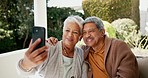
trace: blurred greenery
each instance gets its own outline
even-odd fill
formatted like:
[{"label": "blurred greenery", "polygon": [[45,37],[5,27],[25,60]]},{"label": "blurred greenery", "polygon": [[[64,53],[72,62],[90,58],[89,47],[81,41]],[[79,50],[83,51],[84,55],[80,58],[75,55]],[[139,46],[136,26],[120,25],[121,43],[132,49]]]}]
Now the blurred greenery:
[{"label": "blurred greenery", "polygon": [[140,18],[139,17],[139,0],[84,0],[82,3],[83,8],[85,15],[85,17],[92,16],[97,16],[103,20],[110,22],[110,23],[119,18],[129,18],[134,20],[138,26],[140,25],[139,22]]},{"label": "blurred greenery", "polygon": [[[31,36],[32,28],[34,25],[33,7],[33,0],[1,0],[0,3],[1,3],[0,8],[0,53],[3,53],[11,51],[20,49],[27,48],[30,42]],[[47,9],[47,17],[48,37],[52,36],[57,37],[60,41],[62,33],[63,22],[67,16],[72,15],[81,15],[79,16],[83,17],[83,14],[75,11],[74,9],[63,7],[65,8],[49,7]]]},{"label": "blurred greenery", "polygon": [[106,31],[106,33],[109,37],[116,38],[116,29],[111,25],[113,24],[108,23],[110,22],[104,21],[103,22],[104,26]]},{"label": "blurred greenery", "polygon": [[114,21],[111,23],[112,25],[116,30],[117,34],[116,34],[118,39],[120,39],[124,41],[132,48],[147,49],[148,49],[148,44],[147,46],[148,42],[148,36],[144,35],[144,37],[139,30],[135,30],[137,29],[137,26],[135,22],[131,19],[127,18],[122,18],[124,19],[119,19]]},{"label": "blurred greenery", "polygon": [[33,26],[33,11],[32,13],[33,6],[32,8],[33,4],[33,0],[22,0],[24,1],[18,0],[0,0],[0,29],[0,53],[6,52],[18,49],[21,49],[26,47],[25,44],[27,44],[27,40],[30,33],[31,32],[29,32],[31,28],[29,27]]},{"label": "blurred greenery", "polygon": [[77,12],[73,9],[64,7],[62,8],[53,7],[49,7],[47,11],[47,19],[48,33],[48,37],[53,36],[59,39],[60,40],[61,40],[62,34],[63,23],[66,18],[71,15],[78,15],[82,17],[83,19],[84,15],[82,13],[78,12]]},{"label": "blurred greenery", "polygon": [[[132,44],[134,40],[132,42],[131,40],[132,38],[136,40],[138,40],[134,42],[134,48],[135,46],[136,48],[135,44],[143,44],[143,46],[141,46],[141,48],[145,48],[145,46],[144,45],[147,45],[148,41],[147,42],[148,38],[144,36],[143,35],[142,37],[140,33],[138,33],[139,23],[139,9],[136,7],[139,6],[137,3],[139,0],[93,0],[87,0],[83,1],[83,6],[84,14],[75,11],[75,10],[68,7],[59,8],[55,7],[48,7],[47,10],[47,17],[48,37],[52,36],[57,37],[61,41],[63,23],[66,17],[70,15],[79,15],[84,18],[88,17],[89,16],[97,16],[104,20],[103,22],[105,26],[106,31],[107,31],[109,36],[111,37],[115,37],[119,38],[119,32],[116,32],[121,25],[122,28],[121,24],[116,23],[117,27],[117,28],[113,28],[113,24],[110,24],[110,23],[119,18],[129,18],[135,21],[137,27],[136,28],[136,32],[132,32],[132,33],[134,37],[135,38],[131,37],[128,40],[129,42],[130,40],[129,44]],[[0,53],[3,53],[15,50],[26,48],[28,47],[31,37],[32,27],[34,26],[33,5],[33,0],[0,0],[0,46]],[[121,36],[123,34],[120,34],[120,35],[120,39],[127,40],[127,36]],[[129,33],[131,30],[130,31],[122,29],[119,30],[122,30],[124,33],[125,31]],[[141,42],[138,41],[139,39]],[[139,36],[138,37],[138,38],[135,37]],[[129,24],[128,27],[130,26]]]}]

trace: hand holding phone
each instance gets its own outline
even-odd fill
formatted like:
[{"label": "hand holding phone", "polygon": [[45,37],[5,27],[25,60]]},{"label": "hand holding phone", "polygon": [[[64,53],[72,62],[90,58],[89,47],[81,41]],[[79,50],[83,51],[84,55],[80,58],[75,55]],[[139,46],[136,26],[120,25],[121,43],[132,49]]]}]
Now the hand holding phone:
[{"label": "hand holding phone", "polygon": [[45,46],[45,28],[44,27],[34,26],[32,32],[32,40],[33,38],[32,43],[34,43],[39,37],[41,39],[41,43],[37,46],[36,47],[35,49],[41,48],[41,47]]}]

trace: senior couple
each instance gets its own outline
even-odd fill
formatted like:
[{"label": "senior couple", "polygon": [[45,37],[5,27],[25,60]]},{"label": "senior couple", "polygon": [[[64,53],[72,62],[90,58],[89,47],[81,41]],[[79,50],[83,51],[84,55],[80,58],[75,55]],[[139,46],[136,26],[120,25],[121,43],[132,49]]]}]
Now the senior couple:
[{"label": "senior couple", "polygon": [[[117,39],[107,37],[107,35],[105,35],[105,31],[104,26],[101,19],[95,16],[89,17],[84,20],[79,16],[75,15],[74,15],[67,17],[65,21],[64,22],[62,40],[57,42],[56,41],[54,37],[54,39],[52,38],[47,40],[47,43],[50,43],[36,50],[34,50],[37,45],[41,42],[40,38],[30,45],[23,58],[19,60],[18,64],[17,65],[17,69],[20,74],[28,77],[35,74],[39,75],[39,77],[44,78],[139,78],[139,73],[137,61],[134,55],[130,49],[125,42],[122,41]],[[80,48],[76,46],[76,44],[82,37],[83,39],[85,44],[87,44],[80,47]],[[54,44],[56,45],[51,45]]]}]

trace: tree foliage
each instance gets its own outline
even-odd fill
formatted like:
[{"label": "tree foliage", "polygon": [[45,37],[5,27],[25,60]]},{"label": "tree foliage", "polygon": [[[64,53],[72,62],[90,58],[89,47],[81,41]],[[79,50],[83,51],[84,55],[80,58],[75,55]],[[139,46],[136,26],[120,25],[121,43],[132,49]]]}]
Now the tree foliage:
[{"label": "tree foliage", "polygon": [[48,33],[48,37],[53,36],[59,39],[60,41],[62,36],[63,23],[66,18],[71,15],[78,15],[82,17],[84,17],[82,13],[78,12],[77,12],[73,9],[66,7],[61,8],[53,7],[48,7],[47,12],[47,21]]},{"label": "tree foliage", "polygon": [[[139,11],[138,6],[140,5],[136,4],[139,2],[136,0],[85,0],[82,5],[83,5],[83,9],[85,14],[85,17],[92,16],[97,16],[101,18],[106,21],[110,22],[110,23],[119,18],[129,18],[133,19],[139,26]],[[135,3],[136,1],[137,1],[137,2],[137,3]],[[133,16],[134,14],[134,18]]]},{"label": "tree foliage", "polygon": [[1,5],[0,6],[0,51],[1,53],[10,51],[18,49],[24,48],[23,44],[24,42],[24,46],[26,42],[25,38],[29,35],[29,30],[32,25],[33,27],[33,14],[32,10],[33,4],[32,0],[22,0],[24,1],[20,0],[0,0]]},{"label": "tree foliage", "polygon": [[[0,0],[1,5],[0,6],[0,53],[8,52],[11,51],[21,49],[28,47],[29,41],[30,43],[32,28],[34,25],[33,8],[33,0]],[[75,15],[76,14],[82,16],[83,16],[83,14],[75,11],[74,9],[68,8],[64,7],[66,8],[49,7],[48,9],[47,7],[47,17],[48,23],[47,21],[48,29],[48,37],[53,36],[58,38],[61,39],[62,32],[63,22],[67,16],[71,15]]]}]

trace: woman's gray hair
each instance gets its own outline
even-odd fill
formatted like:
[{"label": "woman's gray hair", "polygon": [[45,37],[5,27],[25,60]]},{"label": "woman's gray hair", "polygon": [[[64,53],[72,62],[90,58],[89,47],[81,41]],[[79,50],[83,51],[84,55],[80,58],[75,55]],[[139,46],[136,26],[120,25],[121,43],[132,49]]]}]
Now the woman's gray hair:
[{"label": "woman's gray hair", "polygon": [[80,32],[82,35],[82,29],[84,20],[83,19],[83,18],[77,15],[72,15],[68,17],[67,17],[64,22],[63,30],[64,32],[65,27],[67,24],[68,23],[72,22],[78,24],[78,25],[80,28]]},{"label": "woman's gray hair", "polygon": [[93,17],[88,17],[84,20],[83,25],[83,26],[87,23],[94,23],[99,30],[100,30],[104,29],[104,25],[102,21],[99,17],[91,16]]}]

